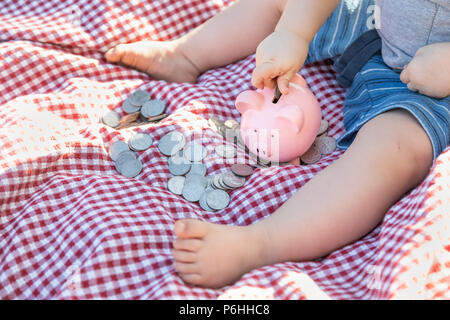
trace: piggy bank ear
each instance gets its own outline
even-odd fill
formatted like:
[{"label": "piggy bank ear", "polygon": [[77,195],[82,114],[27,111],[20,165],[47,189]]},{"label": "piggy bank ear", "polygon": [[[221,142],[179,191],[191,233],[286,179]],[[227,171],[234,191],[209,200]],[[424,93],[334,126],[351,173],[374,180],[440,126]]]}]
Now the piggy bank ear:
[{"label": "piggy bank ear", "polygon": [[259,110],[262,108],[264,101],[264,97],[261,93],[254,91],[248,90],[239,94],[236,99],[236,103],[235,104],[238,111],[242,114],[243,114],[248,110],[252,109]]},{"label": "piggy bank ear", "polygon": [[303,126],[304,118],[303,110],[295,105],[285,105],[278,110],[276,114],[275,119],[279,123],[280,127],[287,126],[293,129],[296,134],[300,131]]}]

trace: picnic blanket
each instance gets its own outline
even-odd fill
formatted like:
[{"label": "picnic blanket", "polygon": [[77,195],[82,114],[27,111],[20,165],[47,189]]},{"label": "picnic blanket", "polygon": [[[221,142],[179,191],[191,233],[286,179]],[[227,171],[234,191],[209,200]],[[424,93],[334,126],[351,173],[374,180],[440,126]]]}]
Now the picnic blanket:
[{"label": "picnic blanket", "polygon": [[[213,151],[215,145],[223,143],[223,138],[209,127],[208,117],[240,119],[234,104],[236,96],[251,87],[251,72],[255,65],[254,56],[204,73],[195,84],[177,84],[158,81],[140,72],[106,62],[102,54],[115,44],[146,39],[167,40],[181,36],[230,4],[231,0],[81,0],[2,0],[0,9],[0,299],[249,299],[355,299],[450,298],[450,252],[449,226],[450,148],[440,155],[426,179],[393,206],[379,225],[365,237],[316,261],[279,263],[250,271],[234,284],[216,291],[187,285],[176,275],[171,254],[174,222],[184,217],[231,225],[248,225],[267,217],[272,213],[316,174],[341,156],[343,152],[339,149],[312,165],[258,168],[243,187],[230,192],[230,206],[218,212],[205,212],[199,206],[169,192],[166,185],[170,175],[166,159],[155,145],[138,155],[145,168],[136,178],[127,178],[118,174],[107,151],[112,142],[127,139],[135,132],[149,133],[155,141],[175,128],[186,135],[203,134],[208,138],[206,164],[209,174],[229,171],[229,165],[218,160]],[[152,98],[165,100],[170,116],[157,124],[149,124],[118,131],[98,122],[101,115],[113,109],[123,114],[120,103],[138,88],[147,90]],[[324,118],[330,122],[329,135],[336,138],[343,134],[342,107],[345,90],[335,82],[335,75],[329,63],[321,62],[304,67],[301,72],[320,102]]]}]

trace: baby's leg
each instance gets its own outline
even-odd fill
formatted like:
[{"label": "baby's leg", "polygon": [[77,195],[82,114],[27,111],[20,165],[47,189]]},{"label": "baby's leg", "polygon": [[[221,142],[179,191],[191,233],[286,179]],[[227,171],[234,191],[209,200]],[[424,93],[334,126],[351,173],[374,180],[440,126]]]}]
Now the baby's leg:
[{"label": "baby's leg", "polygon": [[189,283],[210,287],[220,287],[236,280],[245,272],[258,267],[279,262],[316,259],[359,239],[375,227],[383,218],[388,209],[406,192],[417,185],[426,177],[432,162],[432,148],[428,136],[413,116],[406,111],[396,109],[380,115],[365,124],[358,133],[355,140],[342,157],[323,170],[307,183],[291,198],[269,217],[255,224],[244,227],[218,225],[194,220],[180,220],[175,223],[175,232],[178,237],[174,242],[174,251],[175,267],[182,279]]},{"label": "baby's leg", "polygon": [[109,62],[121,63],[147,73],[156,78],[176,82],[196,82],[197,77],[206,70],[228,64],[254,53],[259,43],[273,31],[282,13],[286,0],[238,0],[220,13],[177,40],[164,42],[154,41],[143,41],[127,44],[120,44],[106,52],[105,57]]}]

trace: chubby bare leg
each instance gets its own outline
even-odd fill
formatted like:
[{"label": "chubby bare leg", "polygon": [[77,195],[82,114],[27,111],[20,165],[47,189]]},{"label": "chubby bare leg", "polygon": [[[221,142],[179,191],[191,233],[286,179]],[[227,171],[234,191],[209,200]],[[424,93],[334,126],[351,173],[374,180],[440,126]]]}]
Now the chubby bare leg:
[{"label": "chubby bare leg", "polygon": [[380,115],[363,126],[354,141],[341,158],[323,170],[307,183],[275,212],[267,218],[257,223],[245,227],[218,225],[191,219],[177,221],[174,229],[176,236],[173,254],[176,268],[182,279],[191,284],[209,287],[220,287],[238,280],[242,274],[258,267],[284,261],[298,261],[316,259],[357,240],[372,230],[383,218],[388,209],[408,191],[418,185],[428,174],[432,161],[432,146],[425,132],[412,115],[406,111],[398,109]]},{"label": "chubby bare leg", "polygon": [[105,55],[107,61],[114,63],[120,63],[144,72],[156,78],[174,82],[187,82],[194,83],[199,75],[209,69],[226,65],[254,53],[259,43],[273,31],[282,13],[286,0],[239,0],[234,3],[215,16],[180,38],[172,41],[143,41],[126,44],[120,44],[108,50]]}]

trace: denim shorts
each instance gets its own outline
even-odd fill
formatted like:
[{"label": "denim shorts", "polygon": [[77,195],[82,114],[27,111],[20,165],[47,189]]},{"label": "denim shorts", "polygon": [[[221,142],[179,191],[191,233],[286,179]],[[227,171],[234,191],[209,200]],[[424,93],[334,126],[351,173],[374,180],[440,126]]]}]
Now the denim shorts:
[{"label": "denim shorts", "polygon": [[384,112],[395,109],[403,109],[409,111],[421,125],[427,134],[432,144],[434,160],[450,143],[450,96],[443,99],[435,99],[409,90],[405,84],[400,81],[400,75],[384,63],[381,55],[373,56],[356,76],[351,86],[346,93],[344,105],[344,120],[345,134],[338,139],[337,143],[338,147],[345,149],[349,147],[359,130],[365,123]]},{"label": "denim shorts", "polygon": [[[344,105],[344,120],[345,134],[337,139],[337,146],[342,149],[348,148],[353,141],[360,128],[366,123],[382,113],[395,109],[403,109],[409,111],[421,125],[427,134],[433,146],[433,154],[434,160],[450,143],[450,97],[439,99],[432,98],[409,90],[405,84],[400,81],[400,74],[385,64],[380,54],[376,54],[369,60],[355,76],[346,93]],[[374,10],[374,0],[342,0],[338,6],[313,39],[310,45],[307,63],[327,59],[337,59],[344,54],[347,48],[365,33],[375,28],[373,16]]]}]

